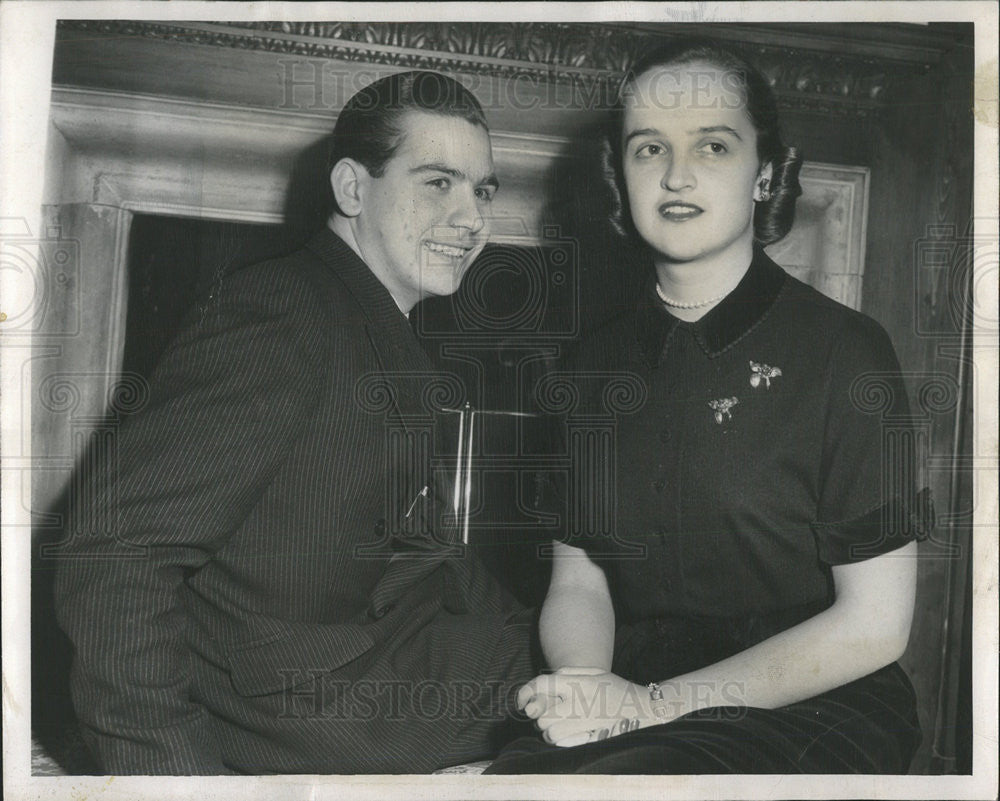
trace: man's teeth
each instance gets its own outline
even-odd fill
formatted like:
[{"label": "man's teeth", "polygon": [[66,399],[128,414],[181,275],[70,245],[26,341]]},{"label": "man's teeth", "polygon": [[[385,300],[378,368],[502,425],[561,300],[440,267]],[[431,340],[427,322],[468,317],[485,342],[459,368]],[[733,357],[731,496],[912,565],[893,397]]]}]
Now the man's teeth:
[{"label": "man's teeth", "polygon": [[465,255],[466,251],[465,249],[432,242],[426,242],[425,245],[431,251],[452,257],[460,257]]}]

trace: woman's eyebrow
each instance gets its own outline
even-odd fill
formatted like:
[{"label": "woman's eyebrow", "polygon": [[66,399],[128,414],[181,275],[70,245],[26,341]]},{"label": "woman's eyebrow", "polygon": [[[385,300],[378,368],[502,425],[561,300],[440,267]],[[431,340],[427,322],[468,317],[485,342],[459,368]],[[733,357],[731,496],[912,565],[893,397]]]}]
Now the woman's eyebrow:
[{"label": "woman's eyebrow", "polygon": [[[688,131],[688,135],[702,135],[714,133],[725,133],[731,135],[742,142],[742,137],[737,130],[727,125],[715,125],[713,126],[704,126]],[[624,143],[626,146],[633,138],[650,135],[657,136],[662,135],[659,130],[651,128],[644,128],[631,131],[626,137]]]},{"label": "woman's eyebrow", "polygon": [[714,126],[708,126],[689,131],[689,134],[727,133],[742,141],[742,138],[738,132],[730,126],[724,125],[718,125]]},{"label": "woman's eyebrow", "polygon": [[650,128],[644,128],[631,131],[626,137],[624,143],[626,146],[633,138],[650,135],[659,135],[660,131]]}]

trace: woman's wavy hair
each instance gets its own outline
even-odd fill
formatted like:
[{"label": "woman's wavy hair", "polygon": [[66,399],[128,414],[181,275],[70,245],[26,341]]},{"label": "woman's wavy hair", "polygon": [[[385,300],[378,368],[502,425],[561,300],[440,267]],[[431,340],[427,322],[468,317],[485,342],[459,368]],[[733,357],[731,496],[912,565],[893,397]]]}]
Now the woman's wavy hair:
[{"label": "woman's wavy hair", "polygon": [[761,164],[772,163],[771,199],[755,203],[754,222],[754,241],[765,246],[781,240],[791,228],[794,220],[795,200],[801,193],[798,176],[802,161],[797,149],[783,145],[780,134],[776,101],[767,79],[742,56],[710,39],[684,39],[656,48],[639,58],[622,81],[616,104],[609,115],[602,148],[602,173],[611,195],[610,222],[615,231],[626,238],[638,239],[638,234],[633,225],[623,178],[621,146],[625,92],[636,78],[653,68],[706,62],[733,74],[743,92],[746,112],[757,133],[757,152]]}]

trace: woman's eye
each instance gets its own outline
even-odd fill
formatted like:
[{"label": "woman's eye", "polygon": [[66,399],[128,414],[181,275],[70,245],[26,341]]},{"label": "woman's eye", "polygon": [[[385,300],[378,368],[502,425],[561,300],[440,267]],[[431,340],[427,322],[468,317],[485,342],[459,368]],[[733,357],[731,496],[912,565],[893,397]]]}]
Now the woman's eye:
[{"label": "woman's eye", "polygon": [[649,143],[639,148],[636,155],[641,158],[654,157],[660,155],[664,152],[662,147],[660,145],[653,143]]},{"label": "woman's eye", "polygon": [[709,142],[702,145],[701,150],[712,155],[719,155],[728,152],[728,148],[721,142]]}]

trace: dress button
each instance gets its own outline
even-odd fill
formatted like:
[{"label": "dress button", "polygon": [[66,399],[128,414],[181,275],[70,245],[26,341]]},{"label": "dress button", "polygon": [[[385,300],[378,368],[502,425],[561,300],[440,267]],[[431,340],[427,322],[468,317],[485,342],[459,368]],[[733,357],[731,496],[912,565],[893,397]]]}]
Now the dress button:
[{"label": "dress button", "polygon": [[669,430],[664,430],[660,432],[658,439],[661,443],[665,444],[669,442],[671,438],[671,434],[670,434]]},{"label": "dress button", "polygon": [[651,482],[651,487],[657,492],[661,492],[665,487],[665,482],[661,480],[655,480]]}]

